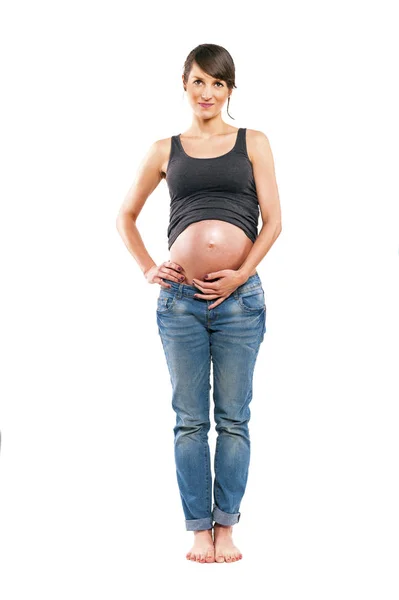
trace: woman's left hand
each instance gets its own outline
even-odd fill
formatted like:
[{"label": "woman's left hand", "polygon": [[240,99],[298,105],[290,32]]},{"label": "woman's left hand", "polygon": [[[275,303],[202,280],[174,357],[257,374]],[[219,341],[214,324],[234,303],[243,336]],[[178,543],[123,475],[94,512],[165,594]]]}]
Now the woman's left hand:
[{"label": "woman's left hand", "polygon": [[[245,281],[241,273],[235,270],[229,269],[224,269],[224,270],[213,272],[206,275],[203,280],[193,279],[193,284],[204,294],[195,294],[194,297],[210,300],[217,298],[219,299],[207,308],[211,309],[219,305],[237,289]],[[218,279],[212,283],[211,279]]]}]

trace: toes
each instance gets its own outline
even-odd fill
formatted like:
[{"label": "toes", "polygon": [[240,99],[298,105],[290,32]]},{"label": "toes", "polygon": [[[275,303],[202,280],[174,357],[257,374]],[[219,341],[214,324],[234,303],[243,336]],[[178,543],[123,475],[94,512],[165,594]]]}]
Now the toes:
[{"label": "toes", "polygon": [[206,562],[214,562],[215,558],[214,556],[214,552],[210,550],[208,553],[199,553],[199,554],[194,551],[189,551],[186,555],[186,559],[195,562],[205,563]]},{"label": "toes", "polygon": [[215,552],[213,544],[212,547],[207,551],[206,556],[206,562],[214,562],[215,560]]}]

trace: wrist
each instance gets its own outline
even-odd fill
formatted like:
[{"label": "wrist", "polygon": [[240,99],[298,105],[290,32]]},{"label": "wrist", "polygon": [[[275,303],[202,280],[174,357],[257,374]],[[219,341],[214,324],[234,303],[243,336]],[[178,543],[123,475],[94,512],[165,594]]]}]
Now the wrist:
[{"label": "wrist", "polygon": [[238,268],[237,271],[238,277],[241,285],[246,282],[249,276],[249,272],[248,269],[244,268]]},{"label": "wrist", "polygon": [[156,263],[154,263],[152,264],[144,269],[143,272],[144,277],[146,277],[147,274],[149,270],[155,266],[156,266]]}]

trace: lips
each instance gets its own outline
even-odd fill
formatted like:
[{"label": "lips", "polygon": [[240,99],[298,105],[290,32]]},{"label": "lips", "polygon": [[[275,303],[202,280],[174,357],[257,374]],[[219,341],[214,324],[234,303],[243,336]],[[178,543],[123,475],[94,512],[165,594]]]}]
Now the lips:
[{"label": "lips", "polygon": [[212,104],[208,103],[199,103],[201,107],[207,108],[213,106],[213,102]]}]

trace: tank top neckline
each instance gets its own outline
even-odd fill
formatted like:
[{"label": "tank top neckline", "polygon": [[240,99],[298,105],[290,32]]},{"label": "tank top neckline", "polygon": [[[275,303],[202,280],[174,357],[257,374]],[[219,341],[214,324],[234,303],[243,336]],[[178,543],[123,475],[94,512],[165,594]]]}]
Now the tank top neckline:
[{"label": "tank top neckline", "polygon": [[236,149],[238,145],[239,138],[240,132],[242,128],[240,127],[237,131],[235,143],[232,149],[228,151],[228,152],[222,155],[214,157],[193,157],[187,154],[183,146],[180,138],[181,134],[179,133],[176,137],[179,143],[180,148],[185,156],[193,160],[212,160],[222,158],[234,152]]}]

